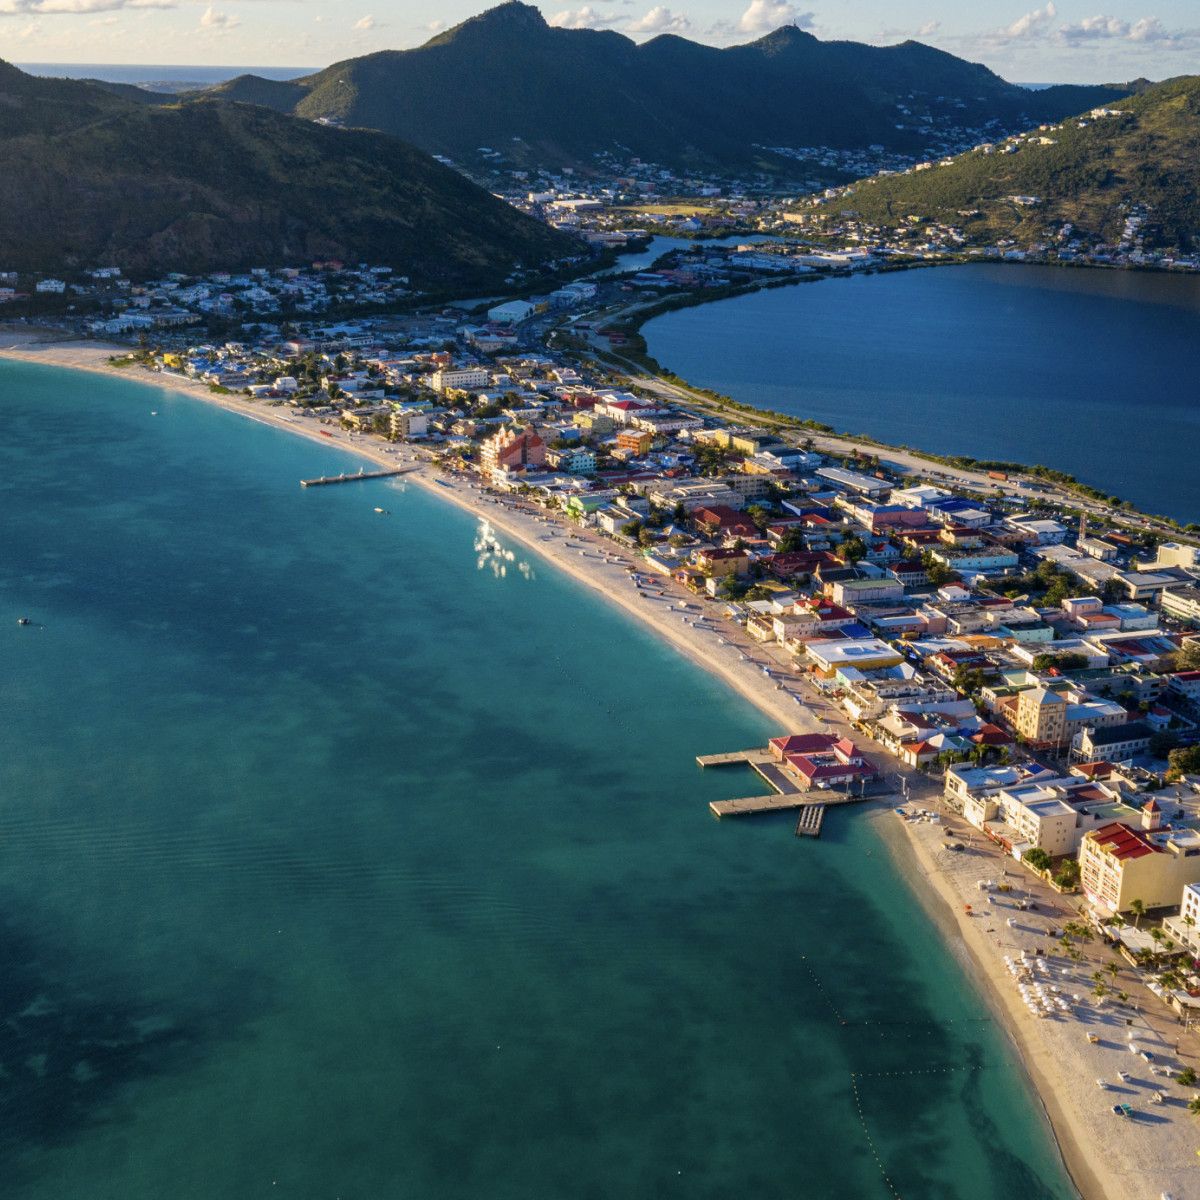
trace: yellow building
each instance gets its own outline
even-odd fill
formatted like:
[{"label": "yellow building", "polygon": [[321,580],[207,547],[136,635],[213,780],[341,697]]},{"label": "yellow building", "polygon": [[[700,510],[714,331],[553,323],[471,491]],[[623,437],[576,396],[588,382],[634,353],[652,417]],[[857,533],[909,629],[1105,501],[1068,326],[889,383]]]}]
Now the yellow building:
[{"label": "yellow building", "polygon": [[1066,698],[1057,693],[1041,686],[1021,692],[1018,699],[1015,723],[1018,733],[1031,743],[1057,745],[1065,741],[1067,706]]},{"label": "yellow building", "polygon": [[1140,830],[1117,821],[1085,834],[1080,849],[1081,886],[1089,901],[1098,909],[1109,914],[1128,912],[1135,900],[1140,900],[1146,910],[1178,905],[1184,885],[1200,882],[1200,834],[1193,830],[1163,830],[1159,828],[1161,814],[1156,801],[1152,800],[1144,807]]}]

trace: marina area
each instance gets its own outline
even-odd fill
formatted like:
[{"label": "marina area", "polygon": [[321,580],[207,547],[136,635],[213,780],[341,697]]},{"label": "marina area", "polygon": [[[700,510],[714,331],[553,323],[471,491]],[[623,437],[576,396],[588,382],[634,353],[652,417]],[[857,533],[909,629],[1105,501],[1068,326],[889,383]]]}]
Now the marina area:
[{"label": "marina area", "polygon": [[865,785],[859,792],[830,789],[805,789],[782,764],[780,755],[769,746],[741,751],[697,756],[697,764],[703,768],[738,766],[749,767],[772,789],[771,793],[734,799],[709,801],[709,810],[718,818],[766,813],[801,810],[796,827],[797,836],[819,837],[826,808],[882,799],[879,790],[866,791]]}]

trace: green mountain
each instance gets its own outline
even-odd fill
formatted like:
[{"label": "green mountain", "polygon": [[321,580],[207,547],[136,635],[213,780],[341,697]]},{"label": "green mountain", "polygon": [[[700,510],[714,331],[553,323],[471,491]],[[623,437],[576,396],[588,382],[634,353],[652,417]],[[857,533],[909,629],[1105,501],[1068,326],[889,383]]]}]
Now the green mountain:
[{"label": "green mountain", "polygon": [[550,27],[535,7],[513,0],[465,22],[414,50],[373,54],[339,63],[306,78],[281,84],[246,75],[217,88],[218,94],[344,125],[378,129],[469,165],[485,146],[518,163],[554,166],[585,163],[602,151],[673,164],[744,164],[772,159],[760,147],[883,147],[919,151],[939,132],[994,123],[1017,129],[1126,95],[1125,89],[1061,87],[1035,91],[1009,84],[986,68],[912,41],[889,47],[822,41],[790,25],[750,44],[718,49],[666,34],[640,45],[615,32]]},{"label": "green mountain", "polygon": [[1167,81],[1113,105],[1106,115],[1094,111],[1008,142],[960,155],[949,164],[914,173],[881,177],[858,185],[832,205],[840,212],[851,210],[870,222],[889,227],[931,221],[959,227],[973,244],[990,244],[1007,237],[1026,247],[1061,237],[1064,224],[1072,224],[1070,235],[1089,243],[1120,244],[1129,216],[1142,217],[1137,232],[1148,248],[1200,249],[1200,76]]},{"label": "green mountain", "polygon": [[293,264],[332,258],[392,266],[421,286],[438,290],[495,286],[518,265],[529,267],[579,252],[579,244],[513,209],[415,148],[378,132],[339,130],[253,106],[207,100],[154,105],[85,82],[34,78],[0,62],[0,269],[56,272],[112,263],[135,275],[172,270],[188,272]]}]

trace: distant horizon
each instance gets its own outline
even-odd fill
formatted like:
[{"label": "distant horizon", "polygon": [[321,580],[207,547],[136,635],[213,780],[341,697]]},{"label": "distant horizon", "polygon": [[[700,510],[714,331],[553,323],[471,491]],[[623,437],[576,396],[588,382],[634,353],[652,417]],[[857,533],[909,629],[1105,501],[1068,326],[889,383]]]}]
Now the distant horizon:
[{"label": "distant horizon", "polygon": [[[23,62],[14,61],[13,65],[29,74],[47,77],[78,78],[95,78],[104,82],[130,84],[138,86],[159,82],[168,83],[192,82],[210,84],[218,84],[242,74],[253,74],[279,81],[300,78],[322,70],[332,64],[296,66],[267,66],[259,64],[187,64],[98,62],[90,61],[57,61]],[[1038,91],[1063,84],[1069,81],[1030,81],[1012,79],[1007,81],[1018,86]],[[1096,84],[1127,81],[1095,80]]]},{"label": "distant horizon", "polygon": [[[846,40],[880,47],[915,41],[988,68],[1008,81],[1052,79],[1062,83],[1090,85],[1200,73],[1200,27],[1192,0],[1157,0],[1152,10],[1141,0],[1107,0],[1100,17],[1094,0],[985,0],[966,11],[959,0],[855,0],[838,6],[782,0],[539,0],[533,5],[547,24],[561,30],[607,31],[643,43],[666,33],[716,48],[751,43],[780,28],[792,25],[826,42]],[[300,61],[328,64],[375,53],[411,49],[499,5],[497,0],[382,0],[352,7],[329,0],[23,0],[0,0],[0,58],[16,59],[47,72],[79,68],[171,70],[256,72],[286,78],[319,68],[291,66]]]}]

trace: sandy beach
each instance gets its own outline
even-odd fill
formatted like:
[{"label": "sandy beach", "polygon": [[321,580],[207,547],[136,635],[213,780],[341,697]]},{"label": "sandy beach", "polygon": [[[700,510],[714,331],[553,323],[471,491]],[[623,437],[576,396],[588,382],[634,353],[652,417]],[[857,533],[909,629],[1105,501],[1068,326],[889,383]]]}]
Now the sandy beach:
[{"label": "sandy beach", "polygon": [[[877,812],[874,818],[897,863],[978,982],[1009,1031],[1044,1104],[1071,1175],[1087,1200],[1158,1200],[1162,1194],[1185,1200],[1200,1196],[1200,1134],[1186,1105],[1197,1089],[1175,1083],[1173,1076],[1186,1066],[1200,1070],[1200,1054],[1193,1034],[1184,1039],[1182,1026],[1158,999],[1138,983],[1130,966],[1097,941],[1081,946],[1082,960],[1070,961],[1054,935],[1082,908],[1082,896],[1060,895],[1002,853],[961,819],[942,810],[940,823],[904,821],[891,813]],[[1060,991],[1071,1007],[1071,1013],[1038,1018],[1029,1011],[1004,960],[1019,961],[1022,951],[1046,964],[1033,978]],[[1093,995],[1093,974],[1115,961],[1121,973],[1106,985],[1129,993],[1129,1004],[1117,1005],[1110,995],[1101,1004]],[[1014,888],[1008,895],[980,890],[981,878]],[[1116,1103],[1128,1103],[1136,1111],[1134,1119],[1122,1119],[1111,1111]],[[1020,911],[1016,905],[1021,896],[1037,904],[1036,911]],[[1130,1050],[1130,1042],[1154,1057],[1150,1063]],[[960,852],[946,847],[952,839],[966,845]],[[1159,1105],[1151,1097],[1156,1090],[1165,1098]]]},{"label": "sandy beach", "polygon": [[[801,687],[784,664],[728,623],[701,612],[701,600],[664,578],[636,589],[627,569],[637,564],[648,579],[641,560],[615,543],[513,500],[499,501],[466,477],[450,477],[428,465],[428,455],[404,446],[390,447],[377,440],[289,414],[291,410],[214,392],[205,384],[178,375],[110,366],[109,358],[130,348],[96,342],[43,341],[35,334],[0,333],[0,357],[109,375],[157,389],[189,395],[240,416],[306,437],[327,450],[333,445],[381,467],[411,469],[404,479],[488,522],[493,529],[525,545],[580,582],[645,623],[696,662],[734,688],[779,725],[780,732],[820,731],[825,729],[805,699],[803,706],[793,698]],[[787,686],[781,686],[785,677],[794,678]],[[764,664],[774,677],[763,675]]]},{"label": "sandy beach", "polygon": [[[902,821],[886,807],[871,814],[896,861],[1008,1028],[1044,1103],[1069,1170],[1087,1200],[1157,1200],[1166,1192],[1178,1200],[1200,1200],[1200,1136],[1186,1107],[1192,1092],[1169,1079],[1182,1065],[1200,1066],[1193,1039],[1176,1054],[1181,1027],[1158,1001],[1135,983],[1126,965],[1116,986],[1127,990],[1139,1009],[1128,1013],[1093,999],[1091,973],[1114,956],[1090,944],[1081,963],[1070,962],[1048,932],[1075,916],[1080,897],[1059,897],[957,820],[945,822],[967,846],[957,853],[944,847],[942,824]],[[648,576],[640,559],[608,540],[535,509],[488,495],[472,480],[436,473],[424,453],[349,434],[244,398],[219,394],[187,378],[112,367],[107,359],[128,349],[99,343],[52,341],[24,331],[0,334],[0,357],[112,375],[152,388],[189,395],[234,413],[308,438],[328,449],[331,443],[375,465],[412,468],[405,479],[458,506],[534,552],[641,621],[757,707],[783,732],[849,730],[843,718],[784,663],[670,580]],[[1072,1014],[1038,1018],[1030,1014],[1004,961],[1043,949],[1047,982],[1071,998]],[[918,806],[939,807],[936,783],[908,771],[878,750],[873,755],[888,773],[906,775]],[[979,891],[980,878],[1007,882],[1037,900],[1037,912],[1017,913],[1013,898]],[[1130,1032],[1155,1059],[1150,1065],[1126,1047]],[[1114,1103],[1130,1103],[1138,1116],[1125,1121],[1112,1113]],[[629,576],[635,563],[643,568],[640,587]],[[1155,1089],[1165,1094],[1163,1105],[1150,1101]],[[711,819],[698,806],[697,819]]]}]

